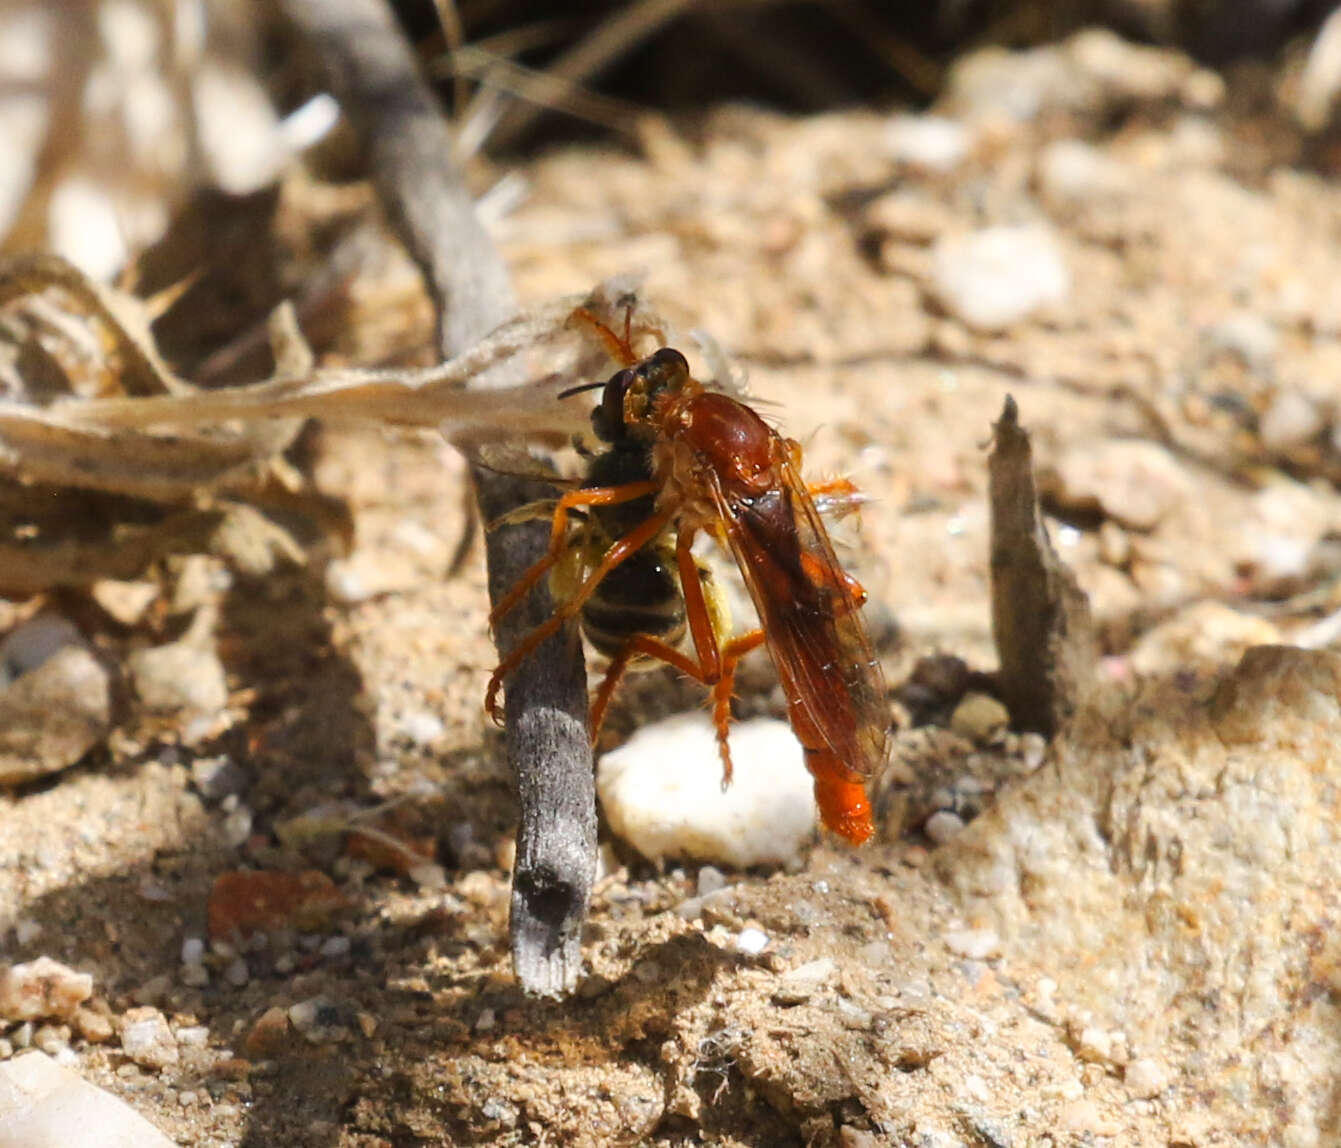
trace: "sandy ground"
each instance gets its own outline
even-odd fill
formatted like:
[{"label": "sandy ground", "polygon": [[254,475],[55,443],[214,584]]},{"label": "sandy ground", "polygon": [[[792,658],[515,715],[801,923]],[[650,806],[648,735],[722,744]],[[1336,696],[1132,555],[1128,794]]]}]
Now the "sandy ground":
[{"label": "sandy ground", "polygon": [[[748,371],[749,387],[805,446],[815,473],[847,473],[871,496],[853,555],[892,686],[904,686],[919,657],[949,653],[991,671],[985,443],[1008,392],[1032,433],[1057,547],[1089,593],[1104,652],[1097,700],[1054,746],[949,719],[915,728],[902,701],[877,841],[859,852],[820,840],[798,873],[728,873],[720,891],[693,866],[659,871],[612,842],[586,931],[587,977],[574,1001],[533,1003],[511,982],[506,930],[513,805],[498,737],[479,708],[492,660],[479,544],[453,578],[445,570],[462,529],[464,468],[431,438],[328,431],[310,443],[318,485],[352,506],[356,543],[339,568],[367,590],[333,597],[323,558],[212,594],[233,722],[188,746],[174,722],[129,714],[104,750],[0,803],[0,913],[11,960],[47,955],[90,973],[111,1017],[143,1004],[209,1036],[163,1069],[134,1064],[117,1042],[68,1038],[79,1072],[126,1099],[181,1145],[660,1144],[914,1146],[1330,1144],[1341,1132],[1336,1005],[1338,654],[1279,650],[1232,669],[1250,644],[1324,643],[1314,625],[1336,608],[1341,336],[1341,199],[1285,122],[1175,55],[1134,56],[1106,47],[996,63],[944,105],[962,157],[917,153],[891,118],[862,110],[803,121],[729,108],[690,124],[648,120],[638,153],[569,147],[523,167],[530,194],[495,230],[526,299],[584,290],[607,275],[643,268],[647,295],[682,326],[709,329]],[[207,954],[208,984],[183,976],[182,942],[205,936],[208,891],[219,872],[250,866],[325,870],[348,902],[337,918],[279,948]],[[998,331],[976,330],[938,280],[941,239],[996,225],[1028,225],[1058,252],[1069,278],[1054,299]],[[345,333],[318,341],[327,356],[428,344],[427,307],[394,251],[343,297]],[[395,798],[398,834],[431,838],[446,888],[377,870],[343,852],[341,835],[278,834],[300,814],[339,819]],[[647,719],[699,704],[695,688],[667,680],[631,688],[609,723],[612,744]],[[125,627],[64,598],[111,663],[166,636],[162,619]],[[202,784],[198,762],[228,755],[241,772],[223,797]],[[265,1013],[312,1000],[326,1010],[304,1032]],[[747,678],[745,709],[775,707],[764,662]],[[312,209],[312,185],[289,184],[279,214],[290,223]],[[1006,114],[1020,90],[1036,97],[1032,119]],[[740,949],[744,929],[767,935],[762,953]]]}]

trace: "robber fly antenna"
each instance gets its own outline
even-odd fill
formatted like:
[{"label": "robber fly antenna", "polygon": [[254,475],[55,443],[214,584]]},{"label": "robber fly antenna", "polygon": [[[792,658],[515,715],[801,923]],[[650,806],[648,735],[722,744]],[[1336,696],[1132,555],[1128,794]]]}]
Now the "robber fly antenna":
[{"label": "robber fly antenna", "polygon": [[596,381],[581,384],[571,387],[560,392],[557,397],[561,399],[567,398],[580,393],[601,388],[606,385],[605,381]]}]

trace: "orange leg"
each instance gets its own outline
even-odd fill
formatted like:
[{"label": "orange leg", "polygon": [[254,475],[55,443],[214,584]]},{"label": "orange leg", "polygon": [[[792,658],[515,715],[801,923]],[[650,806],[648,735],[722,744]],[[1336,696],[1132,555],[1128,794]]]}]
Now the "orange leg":
[{"label": "orange leg", "polygon": [[730,703],[733,696],[736,665],[743,656],[763,643],[766,637],[761,629],[727,641],[725,647],[717,647],[720,668],[714,673],[705,670],[704,666],[668,644],[648,635],[635,635],[610,663],[592,706],[591,719],[593,743],[597,737],[615,689],[632,659],[640,654],[666,663],[711,690],[714,724],[723,766],[723,790],[730,784],[732,769],[727,737],[730,720]]},{"label": "orange leg", "polygon": [[558,560],[565,548],[569,512],[576,507],[589,506],[607,506],[629,501],[655,492],[657,488],[654,482],[644,481],[609,487],[581,488],[566,492],[557,502],[553,515],[549,547],[546,555],[525,571],[511,589],[493,608],[489,618],[491,625],[515,608]]},{"label": "orange leg", "polygon": [[[639,357],[632,347],[632,318],[634,306],[631,302],[625,310],[623,339],[587,307],[578,307],[573,312],[569,320],[577,320],[592,328],[605,346],[612,359],[626,366],[631,366],[639,361]],[[665,334],[659,329],[644,329],[648,333],[655,335],[660,343],[665,343]]]},{"label": "orange leg", "polygon": [[[665,529],[671,518],[669,511],[654,515],[620,539],[606,551],[600,562],[573,596],[557,607],[549,619],[529,632],[502,660],[491,676],[486,693],[485,707],[497,723],[502,717],[497,700],[504,679],[541,644],[559,630],[562,625],[577,614],[602,580],[617,566]],[[652,485],[639,483],[624,487],[596,488],[585,493],[593,494],[602,490],[611,493]],[[553,564],[558,551],[553,551],[542,563],[548,562],[541,571]],[[510,593],[495,613],[506,612],[500,608],[515,595]],[[562,537],[560,533],[558,550],[562,549]],[[647,492],[638,490],[631,498]],[[626,501],[628,498],[618,498],[611,501]]]}]

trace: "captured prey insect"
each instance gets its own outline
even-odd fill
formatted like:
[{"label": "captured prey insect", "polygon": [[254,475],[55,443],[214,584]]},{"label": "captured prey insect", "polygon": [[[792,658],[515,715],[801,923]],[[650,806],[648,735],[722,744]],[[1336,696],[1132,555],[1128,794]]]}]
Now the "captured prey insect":
[{"label": "captured prey insect", "polygon": [[[519,641],[490,678],[485,706],[498,718],[498,693],[506,677],[567,620],[580,615],[586,635],[611,660],[591,710],[594,737],[621,675],[637,659],[664,662],[709,688],[726,785],[732,774],[727,738],[736,665],[747,652],[766,644],[783,688],[790,723],[804,750],[824,825],[853,843],[863,843],[873,831],[865,780],[884,762],[888,716],[884,681],[859,614],[866,592],[840,566],[815,504],[815,497],[855,495],[844,480],[808,488],[800,476],[801,446],[774,431],[750,406],[695,380],[682,353],[666,346],[641,359],[631,347],[628,315],[622,337],[581,307],[573,318],[592,327],[623,367],[608,379],[571,388],[560,397],[601,389],[591,425],[606,449],[592,456],[584,484],[563,494],[553,506],[549,550],[494,607],[491,622],[513,609],[546,573],[596,553],[579,585],[566,588],[553,615]],[[709,533],[735,560],[759,616],[760,628],[732,637],[717,590],[691,549],[699,532]],[[584,541],[575,545],[569,520],[579,521]],[[675,644],[687,628],[693,655]]]}]

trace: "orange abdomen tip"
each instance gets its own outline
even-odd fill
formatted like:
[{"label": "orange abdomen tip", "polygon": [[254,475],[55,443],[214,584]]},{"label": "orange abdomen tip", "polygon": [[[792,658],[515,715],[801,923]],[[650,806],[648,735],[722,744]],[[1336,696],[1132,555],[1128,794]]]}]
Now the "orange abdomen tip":
[{"label": "orange abdomen tip", "polygon": [[835,778],[816,777],[814,783],[815,796],[825,827],[855,845],[862,845],[872,836],[873,830],[871,806],[862,782]]}]

